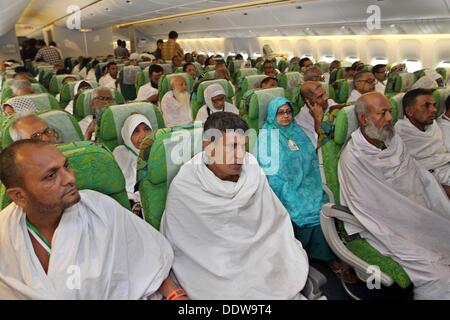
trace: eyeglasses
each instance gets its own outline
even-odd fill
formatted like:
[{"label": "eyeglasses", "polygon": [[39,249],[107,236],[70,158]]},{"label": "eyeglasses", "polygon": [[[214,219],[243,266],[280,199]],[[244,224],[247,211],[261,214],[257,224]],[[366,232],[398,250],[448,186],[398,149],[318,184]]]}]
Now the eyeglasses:
[{"label": "eyeglasses", "polygon": [[356,82],[365,82],[369,84],[373,84],[377,81],[374,79],[368,79],[364,80],[359,80]]},{"label": "eyeglasses", "polygon": [[48,137],[54,137],[58,138],[59,136],[57,132],[52,128],[47,127],[41,132],[36,132],[31,135],[31,139],[38,140],[42,140],[42,136],[45,135]]},{"label": "eyeglasses", "polygon": [[97,96],[93,99],[101,101],[112,101],[113,99],[112,97],[106,96]]},{"label": "eyeglasses", "polygon": [[288,109],[290,110],[283,111],[279,111],[277,112],[277,116],[290,115],[292,115],[292,110]]}]

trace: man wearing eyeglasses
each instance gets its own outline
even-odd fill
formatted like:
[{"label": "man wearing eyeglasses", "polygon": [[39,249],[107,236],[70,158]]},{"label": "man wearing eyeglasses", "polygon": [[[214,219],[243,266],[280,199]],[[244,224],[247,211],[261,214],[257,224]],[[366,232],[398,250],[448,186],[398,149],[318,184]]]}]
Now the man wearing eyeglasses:
[{"label": "man wearing eyeglasses", "polygon": [[55,129],[49,127],[44,120],[37,116],[33,114],[29,114],[18,117],[15,121],[10,127],[9,131],[11,138],[14,142],[25,139],[30,139],[39,140],[53,144],[57,144],[59,136]]},{"label": "man wearing eyeglasses", "polygon": [[347,101],[349,103],[355,102],[362,95],[366,93],[373,92],[375,91],[376,79],[372,72],[368,71],[360,71],[355,74],[353,82],[354,84],[354,88],[351,93],[351,94]]},{"label": "man wearing eyeglasses", "polygon": [[85,138],[85,140],[95,140],[95,130],[97,121],[100,117],[102,110],[114,104],[115,102],[112,92],[109,88],[105,87],[98,87],[92,90],[90,106],[93,112],[93,114],[87,116],[79,122],[80,128],[81,128]]},{"label": "man wearing eyeglasses", "polygon": [[386,86],[385,82],[387,77],[386,66],[387,65],[381,64],[377,64],[379,65],[375,65],[372,69],[372,73],[376,79],[375,91],[384,94]]}]

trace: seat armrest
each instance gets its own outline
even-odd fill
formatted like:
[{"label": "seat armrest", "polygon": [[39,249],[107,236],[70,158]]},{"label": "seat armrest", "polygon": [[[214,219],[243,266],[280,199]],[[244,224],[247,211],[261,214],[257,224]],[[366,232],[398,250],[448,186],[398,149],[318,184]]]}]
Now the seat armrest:
[{"label": "seat armrest", "polygon": [[334,218],[351,224],[356,226],[359,227],[363,228],[363,227],[359,221],[352,215],[348,207],[337,205],[336,205],[327,204],[323,206],[322,211],[323,215],[330,218]]},{"label": "seat armrest", "polygon": [[301,292],[303,296],[304,296],[309,300],[316,300],[322,297],[323,297],[322,290],[321,288],[326,284],[327,280],[325,276],[316,269],[311,266],[309,266],[309,272],[307,280],[305,286]]}]

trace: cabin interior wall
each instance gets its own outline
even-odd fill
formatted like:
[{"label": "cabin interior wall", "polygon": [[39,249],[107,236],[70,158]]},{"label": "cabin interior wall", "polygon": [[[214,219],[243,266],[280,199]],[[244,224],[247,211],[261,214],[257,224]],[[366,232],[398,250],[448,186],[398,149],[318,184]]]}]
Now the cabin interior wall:
[{"label": "cabin interior wall", "polygon": [[16,36],[15,29],[13,28],[2,36],[0,38],[0,61],[2,61],[8,59],[13,59],[21,61],[18,41]]}]

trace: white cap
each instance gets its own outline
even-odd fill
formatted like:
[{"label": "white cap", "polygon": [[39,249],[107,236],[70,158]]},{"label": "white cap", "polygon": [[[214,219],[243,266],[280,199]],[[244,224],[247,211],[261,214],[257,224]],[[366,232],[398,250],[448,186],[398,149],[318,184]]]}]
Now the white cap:
[{"label": "white cap", "polygon": [[129,60],[138,60],[140,57],[138,53],[132,53],[129,58]]}]

